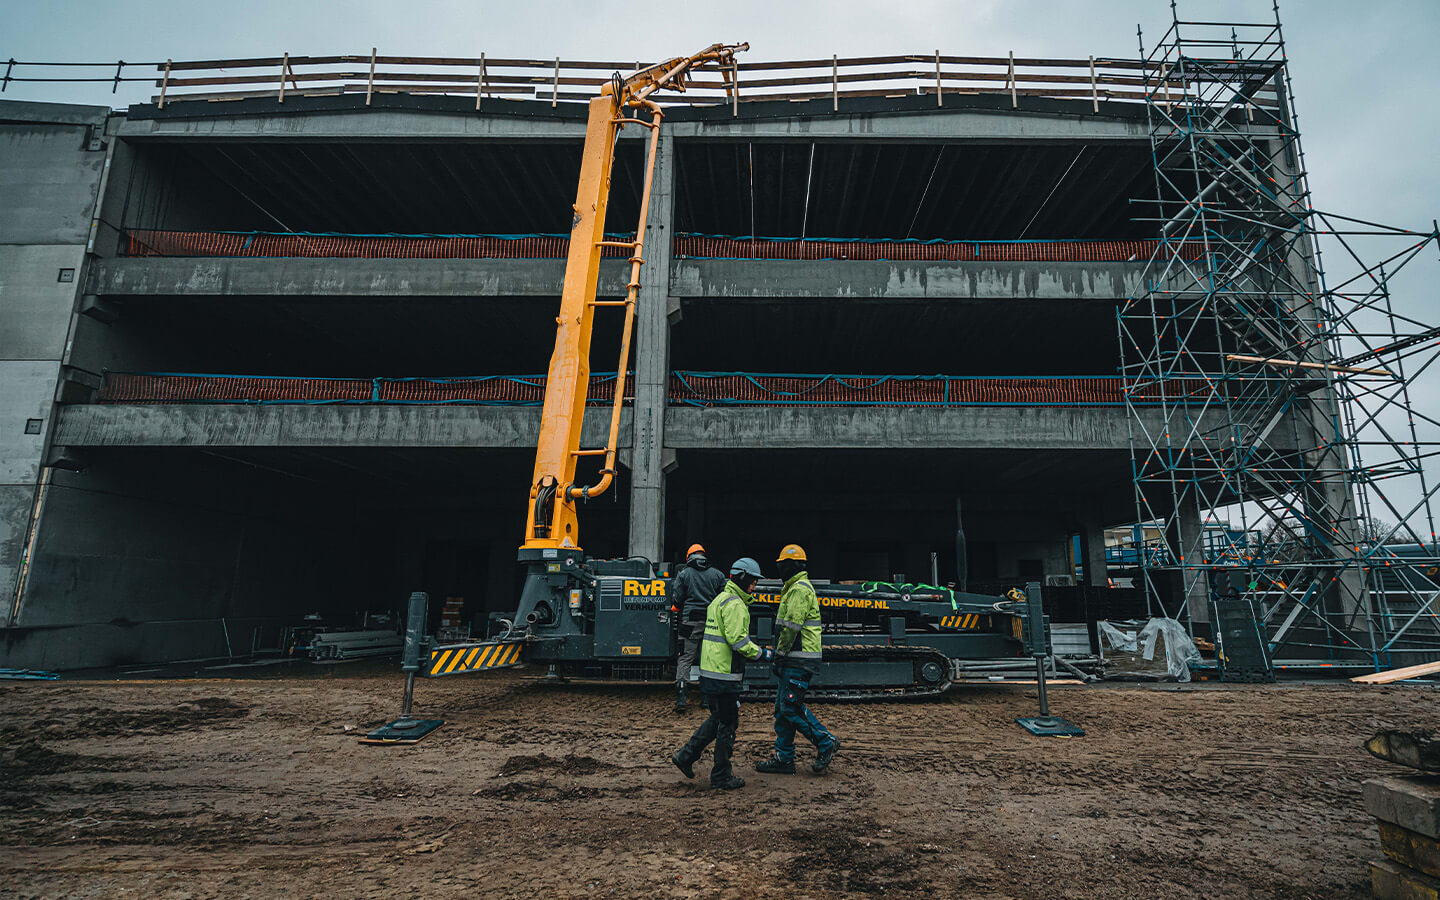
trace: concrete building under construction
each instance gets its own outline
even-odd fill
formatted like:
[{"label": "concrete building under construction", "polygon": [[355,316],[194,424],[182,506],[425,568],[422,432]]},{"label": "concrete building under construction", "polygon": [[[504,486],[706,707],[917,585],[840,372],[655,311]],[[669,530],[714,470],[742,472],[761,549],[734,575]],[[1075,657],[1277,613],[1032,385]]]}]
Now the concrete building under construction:
[{"label": "concrete building under construction", "polygon": [[[124,109],[0,101],[0,417],[0,589],[9,600],[4,665],[56,668],[243,655],[306,615],[394,609],[411,590],[464,599],[468,619],[513,607],[521,578],[516,559],[571,212],[586,97],[612,64],[370,57],[165,64],[152,101]],[[1165,516],[1194,531],[1207,504],[1182,493],[1137,510],[1135,428],[1164,430],[1173,413],[1123,368],[1116,309],[1147,292],[1146,273],[1158,251],[1156,206],[1180,199],[1156,173],[1152,108],[1161,89],[1143,61],[934,58],[808,61],[810,78],[760,64],[720,74],[668,109],[659,143],[618,490],[583,509],[586,551],[673,561],[695,540],[721,560],[804,544],[818,578],[982,584],[1075,577],[1106,585],[1105,528]],[[643,142],[626,137],[619,148],[609,229],[635,230]],[[619,319],[602,320],[591,369],[596,444],[612,390]],[[1273,72],[1257,81],[1241,118],[1284,106],[1284,82]],[[1206,590],[1193,576],[1156,589],[1191,601],[1186,620],[1207,623]],[[601,275],[600,296],[620,295],[628,268],[618,252]],[[1212,330],[1207,352],[1246,349]],[[1190,236],[1170,253],[1179,260],[1205,253]]]}]

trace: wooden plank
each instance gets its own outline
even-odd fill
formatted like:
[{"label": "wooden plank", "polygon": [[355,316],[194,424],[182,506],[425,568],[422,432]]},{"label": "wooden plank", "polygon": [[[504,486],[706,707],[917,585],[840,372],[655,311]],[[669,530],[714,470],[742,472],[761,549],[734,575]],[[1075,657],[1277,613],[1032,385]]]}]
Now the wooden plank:
[{"label": "wooden plank", "polygon": [[1382,821],[1378,823],[1382,849],[1389,858],[1402,865],[1430,876],[1440,878],[1440,841],[1409,830],[1392,823]]},{"label": "wooden plank", "polygon": [[1440,662],[1433,662],[1359,676],[1350,679],[1353,683],[1372,684],[1387,684],[1408,679],[1431,675],[1440,674]]},{"label": "wooden plank", "polygon": [[1440,840],[1440,779],[1423,776],[1386,777],[1367,780],[1362,786],[1362,801],[1365,812],[1381,821],[1392,823],[1413,832]]}]

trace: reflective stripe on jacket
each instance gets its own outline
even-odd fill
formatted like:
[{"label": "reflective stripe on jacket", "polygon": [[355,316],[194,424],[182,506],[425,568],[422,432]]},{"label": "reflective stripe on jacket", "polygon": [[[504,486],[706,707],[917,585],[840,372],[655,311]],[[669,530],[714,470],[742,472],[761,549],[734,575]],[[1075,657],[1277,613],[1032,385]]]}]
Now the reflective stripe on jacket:
[{"label": "reflective stripe on jacket", "polygon": [[789,578],[783,587],[775,621],[777,631],[775,651],[777,665],[788,665],[812,670],[822,657],[821,618],[820,606],[813,586],[808,579],[808,573],[803,571]]},{"label": "reflective stripe on jacket", "polygon": [[749,638],[750,618],[748,607],[753,598],[731,581],[727,581],[723,589],[708,606],[700,655],[700,677],[726,682],[735,682],[737,687],[744,674],[744,659],[754,659],[761,654],[760,647]]}]

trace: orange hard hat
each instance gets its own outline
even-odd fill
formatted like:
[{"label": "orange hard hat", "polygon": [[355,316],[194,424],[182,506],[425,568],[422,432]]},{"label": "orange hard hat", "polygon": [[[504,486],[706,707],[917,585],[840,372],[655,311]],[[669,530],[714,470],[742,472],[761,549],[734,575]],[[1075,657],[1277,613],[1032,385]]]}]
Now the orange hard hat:
[{"label": "orange hard hat", "polygon": [[806,553],[798,544],[788,544],[780,552],[777,561],[792,560],[803,562],[807,561]]},{"label": "orange hard hat", "polygon": [[693,543],[688,549],[686,553],[687,559],[696,554],[703,554],[706,552],[704,547],[698,543]]}]

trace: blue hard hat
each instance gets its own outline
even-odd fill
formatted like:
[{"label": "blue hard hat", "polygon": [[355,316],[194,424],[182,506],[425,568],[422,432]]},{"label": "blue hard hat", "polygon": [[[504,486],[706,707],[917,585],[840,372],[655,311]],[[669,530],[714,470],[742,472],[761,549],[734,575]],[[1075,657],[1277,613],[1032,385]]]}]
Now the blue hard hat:
[{"label": "blue hard hat", "polygon": [[758,579],[762,577],[760,568],[757,562],[753,558],[745,557],[735,561],[730,568],[729,575],[743,574]]}]

